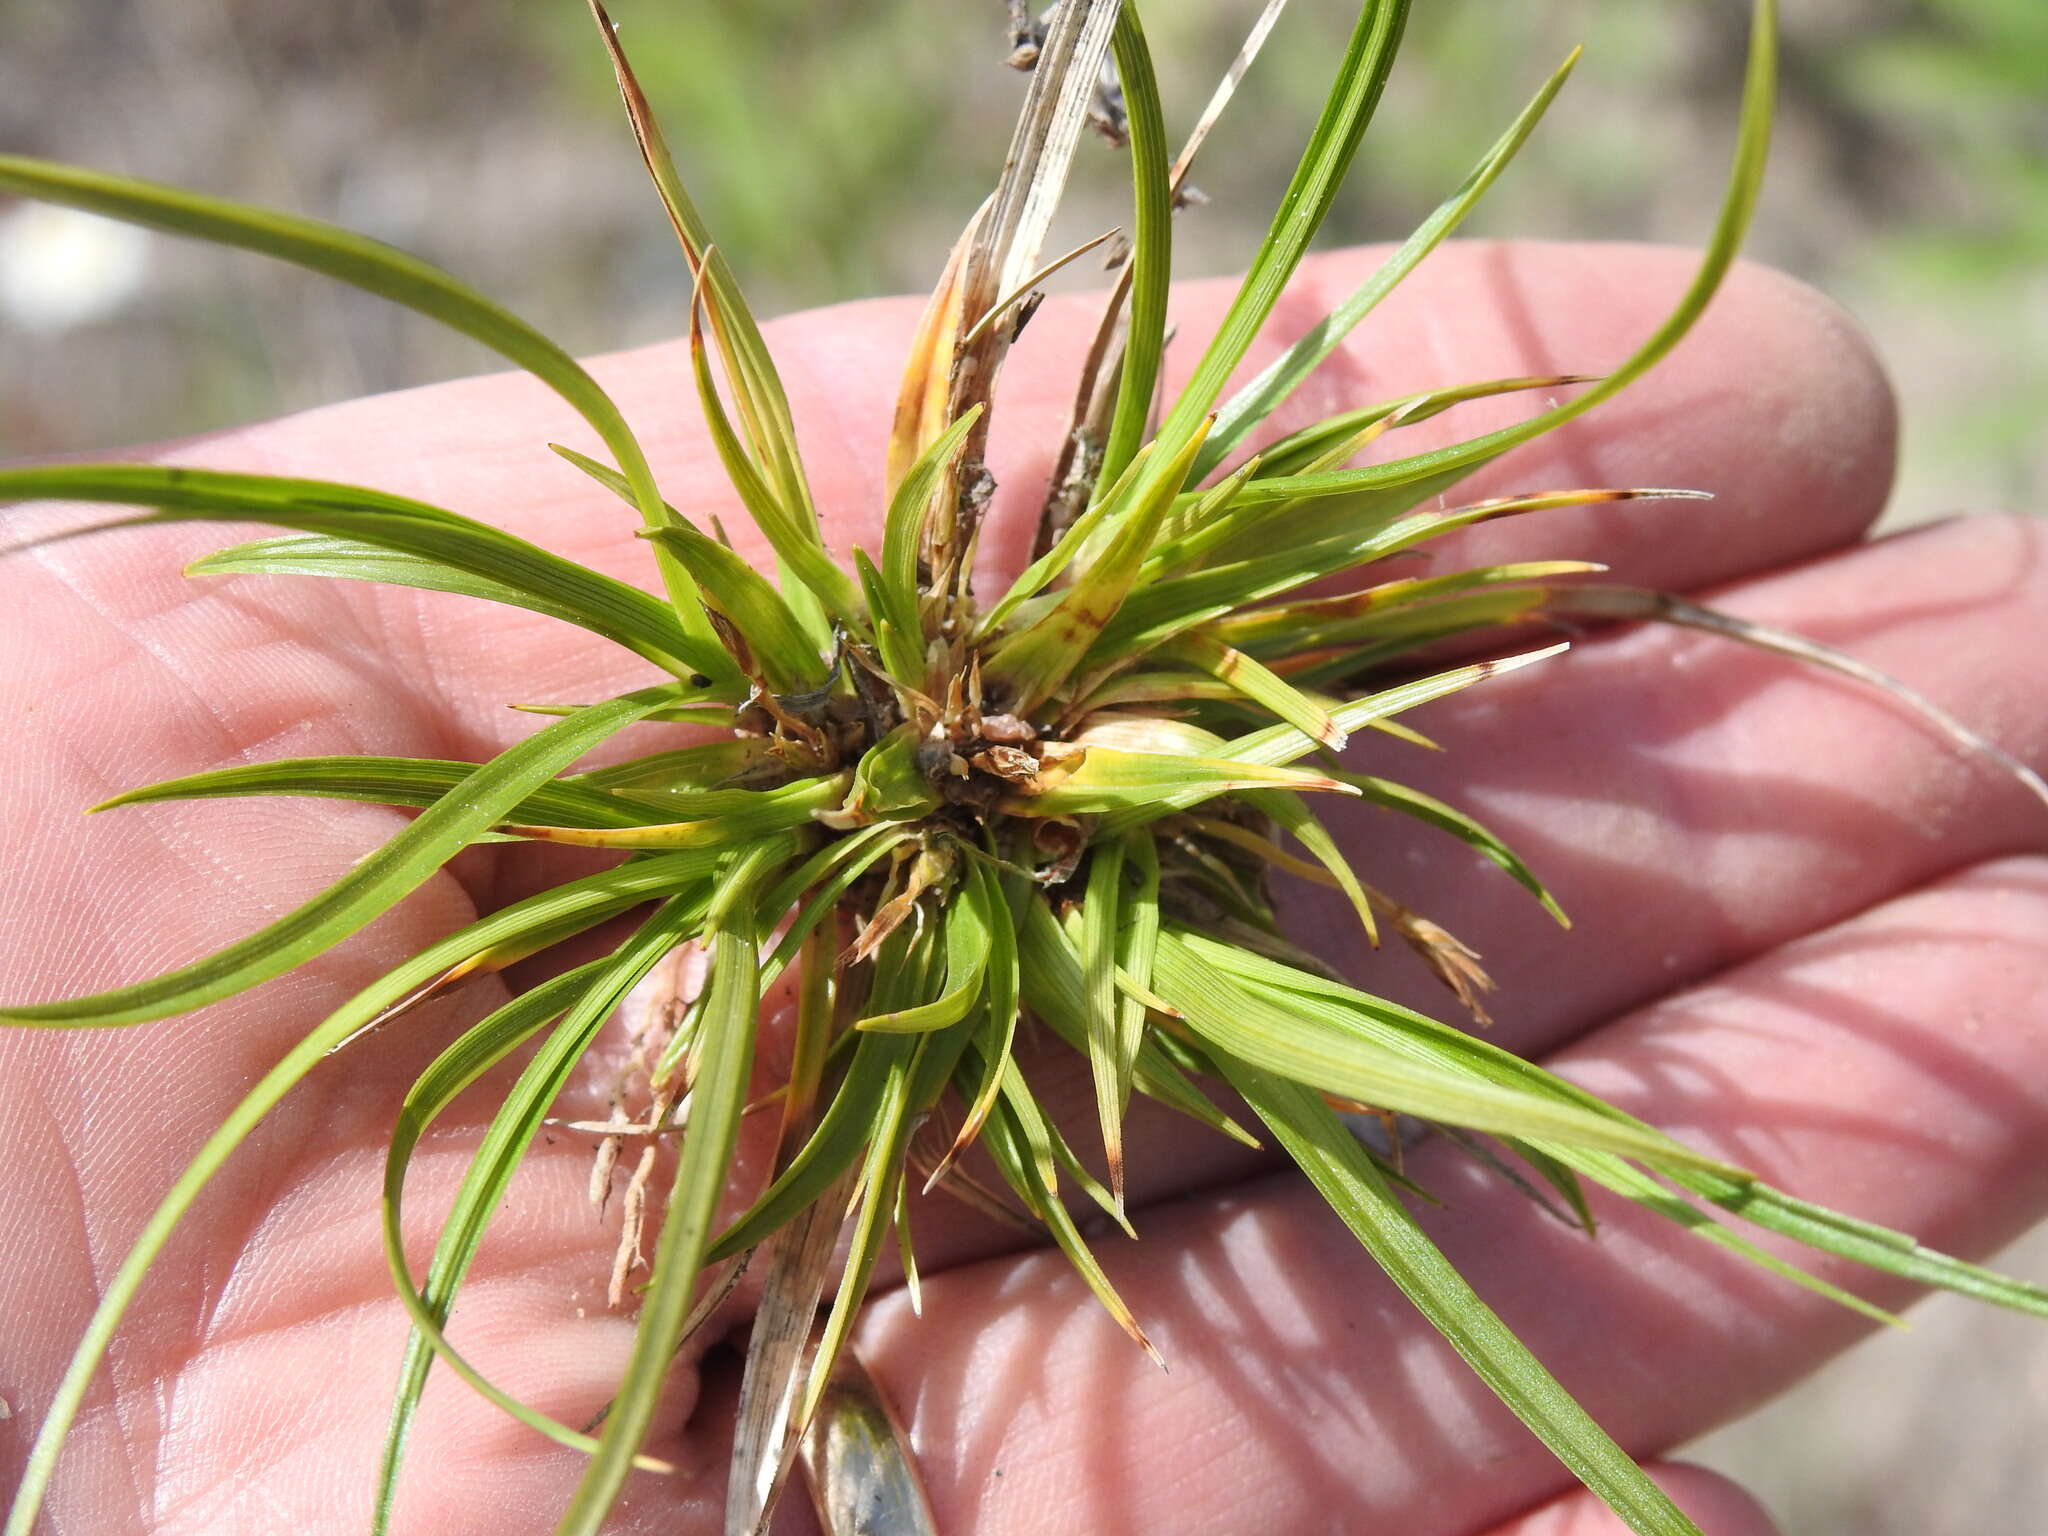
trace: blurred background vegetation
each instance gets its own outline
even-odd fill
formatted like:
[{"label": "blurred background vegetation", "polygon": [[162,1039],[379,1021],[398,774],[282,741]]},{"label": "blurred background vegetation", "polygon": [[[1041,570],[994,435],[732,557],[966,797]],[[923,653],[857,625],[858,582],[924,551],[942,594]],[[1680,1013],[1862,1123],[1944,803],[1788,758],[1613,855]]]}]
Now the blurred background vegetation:
[{"label": "blurred background vegetation", "polygon": [[[0,0],[0,145],[293,207],[371,232],[451,266],[579,351],[610,349],[675,335],[686,291],[668,232],[644,184],[577,0]],[[1906,403],[1903,520],[1994,504],[2048,511],[2048,3],[2041,0],[1787,0],[1784,129],[1753,251],[1834,293],[1874,332]],[[1022,79],[1004,70],[1001,0],[614,0],[614,10],[718,236],[764,313],[927,285],[953,234],[995,174]],[[1471,226],[1476,233],[1698,240],[1707,224],[1732,127],[1745,9],[1739,0],[1417,0],[1409,50],[1335,220],[1333,240],[1398,238],[1445,193],[1573,42],[1590,52],[1566,98]],[[187,433],[487,366],[474,348],[391,308],[265,263],[0,207],[0,455],[64,452]],[[1763,1490],[1792,1532],[2037,1534],[2048,1485],[2036,1441],[2048,1413],[2048,1347],[2030,1325],[1936,1303],[1913,1337],[1884,1340],[1703,1451]],[[1297,0],[1196,177],[1212,200],[1186,228],[1182,272],[1227,272],[1250,251],[1315,109],[1349,4]],[[1183,129],[1235,48],[1256,0],[1151,5],[1147,24]],[[1084,159],[1077,233],[1121,222],[1122,166],[1101,150]],[[2048,1272],[2048,1241],[2011,1262]],[[1900,1479],[1930,1453],[1937,1475]]]},{"label": "blurred background vegetation", "polygon": [[[449,264],[580,350],[617,347],[674,334],[684,291],[667,233],[639,178],[580,4],[554,0],[0,0],[0,144],[286,204],[369,230]],[[1876,333],[1908,406],[1905,513],[2048,503],[2048,34],[2043,0],[1790,0],[1783,139],[1754,251],[1835,293]],[[764,311],[926,286],[949,238],[992,177],[1021,80],[1001,68],[1001,0],[618,0],[615,10],[715,227]],[[1440,197],[1572,42],[1591,44],[1579,78],[1473,226],[1481,232],[1694,240],[1702,233],[1731,126],[1744,8],[1738,1],[1419,0],[1410,50],[1332,230],[1336,239],[1396,238]],[[190,431],[481,367],[476,351],[407,316],[262,263],[160,242],[146,253],[79,251],[45,221],[0,213],[0,317],[10,361],[0,382],[0,452],[44,452]],[[1309,122],[1347,6],[1299,0],[1248,83],[1243,103],[1196,178],[1214,200],[1189,227],[1184,270],[1226,271],[1249,250]],[[1169,101],[1192,115],[1255,7],[1249,0],[1151,8]],[[1120,171],[1106,150],[1086,161],[1076,231],[1119,222]],[[52,266],[99,273],[98,304],[44,292]]]}]

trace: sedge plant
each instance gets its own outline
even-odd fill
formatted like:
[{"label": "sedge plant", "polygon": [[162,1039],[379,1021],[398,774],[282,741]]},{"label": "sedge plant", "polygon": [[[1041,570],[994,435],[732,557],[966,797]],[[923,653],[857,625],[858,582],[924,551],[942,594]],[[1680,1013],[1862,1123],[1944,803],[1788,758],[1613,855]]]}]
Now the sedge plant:
[{"label": "sedge plant", "polygon": [[[1775,75],[1774,0],[1755,0],[1737,142],[1719,216],[1689,290],[1631,357],[1601,376],[1491,378],[1366,404],[1275,438],[1260,428],[1360,321],[1465,219],[1529,137],[1573,67],[1567,58],[1446,200],[1353,294],[1249,381],[1232,385],[1332,204],[1395,64],[1410,0],[1363,0],[1318,121],[1234,301],[1177,388],[1164,387],[1174,235],[1190,165],[1284,5],[1272,0],[1185,145],[1171,143],[1136,0],[1061,0],[1036,24],[1014,6],[1016,59],[1031,77],[1001,178],[954,248],[913,340],[895,409],[880,547],[828,551],[782,383],[730,265],[686,191],[607,17],[591,2],[642,155],[679,242],[689,283],[689,358],[709,440],[775,558],[765,570],[667,503],[630,424],[585,369],[527,324],[415,257],[320,222],[82,169],[0,155],[0,189],[292,262],[424,313],[532,372],[595,431],[606,457],[555,450],[639,517],[653,581],[636,588],[448,509],[351,484],[129,463],[63,463],[0,470],[0,494],[131,508],[76,532],[197,520],[270,523],[285,533],[206,556],[191,571],[387,582],[531,609],[624,647],[648,670],[644,687],[594,703],[531,705],[552,719],[492,761],[304,757],[229,768],[133,790],[109,806],[218,796],[311,795],[415,808],[417,817],[325,891],[241,943],[139,984],[0,1012],[23,1029],[119,1028],[186,1012],[277,977],[351,936],[477,843],[555,844],[616,854],[607,867],[508,904],[413,956],[310,1028],[204,1144],[115,1272],[38,1434],[6,1531],[29,1536],[88,1387],[156,1255],[206,1183],[300,1079],[431,998],[602,929],[617,941],[531,987],[446,1043],[397,1108],[381,1195],[389,1271],[412,1326],[376,1487],[374,1528],[387,1529],[416,1407],[437,1366],[588,1462],[557,1529],[596,1532],[636,1470],[677,1352],[750,1265],[762,1294],[746,1358],[728,1495],[728,1531],[764,1528],[890,1244],[915,1285],[909,1192],[944,1190],[1020,1219],[1062,1252],[1141,1351],[1145,1300],[1115,1290],[1069,1197],[1127,1228],[1123,1122],[1134,1094],[1178,1112],[1191,1135],[1269,1142],[1290,1156],[1365,1250],[1506,1404],[1636,1532],[1695,1529],[1463,1280],[1415,1221],[1401,1146],[1418,1133],[1454,1138],[1591,1230],[1587,1190],[1610,1191],[1867,1315],[1872,1306],[1752,1244],[1726,1216],[1905,1279],[2048,1315],[2048,1294],[1812,1204],[1693,1149],[1471,1032],[1361,991],[1290,940],[1274,909],[1275,882],[1308,879],[1343,893],[1365,939],[1409,945],[1474,1015],[1487,982],[1471,950],[1355,869],[1315,811],[1324,796],[1356,797],[1442,830],[1564,916],[1531,869],[1468,814],[1361,766],[1349,743],[1416,741],[1407,712],[1553,654],[1563,620],[1653,619],[1711,630],[1901,691],[1840,655],[1663,595],[1582,580],[1598,568],[1546,560],[1404,579],[1376,565],[1481,520],[1684,490],[1581,487],[1455,504],[1467,475],[1623,391],[1684,338],[1733,263],[1764,174]],[[636,1214],[613,1289],[639,1306],[632,1357],[598,1423],[559,1424],[483,1378],[445,1335],[472,1261],[559,1095],[624,1000],[680,950],[703,966],[643,1044],[633,1120],[599,1128],[609,1158],[632,1136],[676,1147],[645,1282],[632,1286]],[[1133,212],[1024,571],[1000,591],[976,583],[997,378],[1046,278],[1052,213],[1091,125],[1128,146]],[[526,1050],[428,1257],[401,1238],[409,1159],[459,1093]],[[1378,458],[1403,428],[1483,397],[1543,396],[1519,423],[1426,452]],[[1086,1063],[1097,1112],[1085,1129],[1050,1117],[1021,1042],[1054,1037]],[[757,1014],[785,976],[797,1000],[788,1081],[756,1101]],[[773,1174],[736,1216],[722,1205],[744,1117],[774,1121]],[[630,724],[688,726],[663,751],[579,768]],[[1961,745],[2038,779],[1908,694]]]}]

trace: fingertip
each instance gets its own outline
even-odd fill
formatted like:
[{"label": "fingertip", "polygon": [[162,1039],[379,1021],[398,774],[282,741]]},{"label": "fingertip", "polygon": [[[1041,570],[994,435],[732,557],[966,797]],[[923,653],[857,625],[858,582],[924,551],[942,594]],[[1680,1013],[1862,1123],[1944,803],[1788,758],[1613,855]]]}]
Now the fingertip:
[{"label": "fingertip", "polygon": [[1816,543],[1800,553],[1818,553],[1862,535],[1884,510],[1896,478],[1900,415],[1895,391],[1871,334],[1855,316],[1828,293],[1777,268],[1746,259],[1735,266],[1695,338],[1705,366],[1744,381],[1751,395],[1742,416],[1766,429],[1752,447],[1799,479],[1798,487],[1828,516],[1809,522]]},{"label": "fingertip", "polygon": [[[1895,473],[1898,413],[1890,383],[1866,333],[1836,302],[1807,284],[1758,263],[1738,262],[1693,330],[1666,359],[1615,399],[1488,467],[1458,489],[1458,499],[1552,487],[1682,486],[1712,493],[1713,504],[1594,507],[1483,526],[1447,543],[1443,559],[1465,564],[1548,556],[1602,559],[1626,582],[1683,590],[1823,553],[1859,539],[1884,509]],[[1617,367],[1662,325],[1697,274],[1697,251],[1624,243],[1470,242],[1443,247],[1349,342],[1326,387],[1372,396],[1490,377],[1603,373]],[[1403,433],[1402,451],[1432,447],[1526,418],[1533,408],[1526,397],[1510,396],[1461,408]],[[1321,281],[1348,277],[1349,266],[1335,259]]]}]

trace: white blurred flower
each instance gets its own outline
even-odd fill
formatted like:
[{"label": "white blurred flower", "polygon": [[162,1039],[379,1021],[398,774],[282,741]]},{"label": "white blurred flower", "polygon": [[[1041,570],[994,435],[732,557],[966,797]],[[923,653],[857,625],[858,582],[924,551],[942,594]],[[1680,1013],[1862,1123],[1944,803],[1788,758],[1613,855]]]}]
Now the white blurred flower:
[{"label": "white blurred flower", "polygon": [[91,214],[37,203],[25,203],[0,217],[0,317],[22,329],[44,333],[59,332],[113,315],[143,288],[150,261],[152,238],[148,232]]}]

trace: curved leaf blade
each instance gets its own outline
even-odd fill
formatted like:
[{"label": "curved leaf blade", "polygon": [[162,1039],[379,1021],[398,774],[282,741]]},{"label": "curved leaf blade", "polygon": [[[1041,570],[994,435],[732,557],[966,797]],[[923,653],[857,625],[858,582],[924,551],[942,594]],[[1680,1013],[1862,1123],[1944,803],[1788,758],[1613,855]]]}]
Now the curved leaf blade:
[{"label": "curved leaf blade", "polygon": [[1156,984],[1194,1032],[1226,1054],[1266,1072],[1364,1103],[1482,1131],[1596,1148],[1666,1167],[1693,1166],[1740,1178],[1740,1172],[1657,1133],[1583,1107],[1563,1097],[1476,1071],[1448,1052],[1403,1049],[1337,1025],[1314,1009],[1288,1006],[1283,999],[1248,989],[1202,958],[1177,929],[1162,932],[1154,965]]},{"label": "curved leaf blade", "polygon": [[1111,43],[1128,124],[1135,204],[1133,247],[1130,258],[1129,323],[1113,415],[1097,474],[1100,482],[1114,483],[1137,453],[1153,403],[1166,339],[1168,298],[1171,278],[1173,187],[1160,94],[1150,52],[1134,2],[1125,0]]},{"label": "curved leaf blade", "polygon": [[[426,809],[468,779],[478,765],[464,761],[368,756],[334,756],[276,760],[180,777],[127,791],[90,808],[95,812],[130,805],[178,800],[256,796],[308,796]],[[543,785],[515,806],[509,819],[544,819],[594,827],[642,826],[660,814],[658,810],[602,791],[557,780]]]},{"label": "curved leaf blade", "polygon": [[1701,1536],[1697,1528],[1594,1421],[1474,1291],[1410,1215],[1372,1158],[1313,1091],[1224,1055],[1216,1063],[1397,1286],[1508,1407],[1541,1438],[1568,1468],[1641,1536]]},{"label": "curved leaf blade", "polygon": [[521,590],[595,632],[626,646],[680,676],[698,672],[729,680],[733,670],[715,644],[695,638],[661,600],[491,526],[428,504],[355,485],[174,466],[115,463],[42,465],[0,470],[0,501],[45,498],[152,507],[157,510],[115,526],[188,521],[263,521],[313,534],[346,539],[448,565],[491,583]]}]

